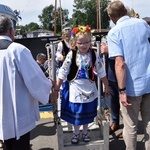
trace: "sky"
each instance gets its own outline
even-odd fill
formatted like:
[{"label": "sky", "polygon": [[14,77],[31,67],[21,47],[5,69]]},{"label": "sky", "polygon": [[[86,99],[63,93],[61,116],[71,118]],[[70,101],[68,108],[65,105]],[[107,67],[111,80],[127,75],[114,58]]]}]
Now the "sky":
[{"label": "sky", "polygon": [[140,18],[149,17],[150,17],[150,10],[149,12],[150,6],[150,0],[121,0],[125,5],[126,6],[130,7],[128,8],[133,8],[135,12],[139,14],[140,16]]},{"label": "sky", "polygon": [[[42,13],[43,8],[52,4],[53,5],[55,4],[55,0],[0,0],[0,4],[3,4],[8,6],[13,10],[15,10],[20,11],[20,15],[22,18],[23,19],[18,21],[19,25],[25,25],[31,23],[29,22],[34,22],[39,24],[40,26],[39,18],[38,20],[38,15],[41,15]],[[150,17],[150,10],[149,12],[150,6],[150,0],[122,0],[123,3],[130,8],[133,8],[137,14],[138,12],[140,16],[140,18],[149,17]],[[72,15],[73,11],[73,2],[74,0],[57,0],[57,4],[58,8],[60,5],[60,1],[61,1],[62,10],[63,9],[68,9],[69,11],[69,19]]]},{"label": "sky", "polygon": [[[42,10],[46,7],[50,5],[56,6],[55,5],[55,0],[0,0],[0,4],[6,5],[10,7],[13,11],[14,10],[20,11],[20,15],[22,18],[22,20],[19,20],[19,25],[25,25],[31,23],[29,22],[34,22],[40,24],[40,23],[38,16],[42,14]],[[57,7],[60,7],[60,3],[61,1],[61,5],[62,9],[68,9],[69,11],[69,17],[70,19],[72,12],[73,14],[73,1],[75,0],[57,0]]]}]

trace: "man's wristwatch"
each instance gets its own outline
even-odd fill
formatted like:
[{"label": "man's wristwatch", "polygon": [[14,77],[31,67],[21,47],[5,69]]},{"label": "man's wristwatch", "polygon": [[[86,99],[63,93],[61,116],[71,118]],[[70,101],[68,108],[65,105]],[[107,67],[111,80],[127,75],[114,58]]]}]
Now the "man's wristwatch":
[{"label": "man's wristwatch", "polygon": [[126,87],[120,89],[118,89],[119,93],[122,94],[126,92]]}]

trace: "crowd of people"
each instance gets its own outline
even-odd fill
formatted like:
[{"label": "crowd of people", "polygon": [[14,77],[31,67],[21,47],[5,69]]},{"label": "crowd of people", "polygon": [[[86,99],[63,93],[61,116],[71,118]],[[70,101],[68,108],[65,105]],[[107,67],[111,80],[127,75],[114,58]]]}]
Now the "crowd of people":
[{"label": "crowd of people", "polygon": [[[73,28],[67,27],[62,30],[62,39],[58,45],[56,56],[56,61],[58,65],[57,76],[56,81],[52,81],[46,66],[45,68],[46,59],[46,55],[42,53],[38,54],[35,61],[32,56],[30,50],[23,45],[13,42],[14,38],[14,30],[13,25],[10,19],[4,16],[0,16],[0,75],[0,96],[0,140],[3,141],[3,145],[6,150],[30,150],[30,132],[36,125],[36,121],[40,120],[38,103],[47,104],[58,99],[59,91],[61,94],[61,119],[73,124],[74,130],[72,138],[70,139],[72,144],[78,144],[81,138],[85,142],[90,142],[91,138],[88,134],[88,124],[94,121],[94,119],[97,115],[98,95],[98,90],[96,84],[95,73],[101,80],[104,85],[105,94],[110,96],[110,100],[111,116],[110,135],[119,129],[119,116],[120,110],[123,117],[123,131],[121,135],[125,141],[126,150],[136,150],[137,141],[138,119],[139,113],[141,113],[144,127],[145,143],[145,150],[150,150],[150,85],[149,87],[150,80],[150,27],[144,20],[131,17],[129,16],[127,7],[120,1],[110,2],[107,8],[108,15],[115,26],[108,32],[107,39],[107,43],[101,43],[100,48],[102,54],[106,55],[107,68],[106,69],[101,57],[98,52],[92,49],[91,41],[92,37],[91,29],[89,25],[75,27]],[[83,127],[80,134],[80,126]]]}]

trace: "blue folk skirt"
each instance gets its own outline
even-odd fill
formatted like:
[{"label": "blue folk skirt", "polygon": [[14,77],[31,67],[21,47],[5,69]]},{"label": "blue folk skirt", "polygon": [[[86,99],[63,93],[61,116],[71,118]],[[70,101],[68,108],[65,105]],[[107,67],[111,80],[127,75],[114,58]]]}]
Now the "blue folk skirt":
[{"label": "blue folk skirt", "polygon": [[68,85],[68,91],[67,88],[67,84],[65,90],[64,87],[62,93],[61,110],[61,119],[65,120],[65,121],[75,125],[81,125],[90,123],[94,121],[94,119],[97,115],[97,106],[98,102],[96,101],[98,101],[97,97],[94,101],[87,103],[73,103],[69,101],[69,82]]}]

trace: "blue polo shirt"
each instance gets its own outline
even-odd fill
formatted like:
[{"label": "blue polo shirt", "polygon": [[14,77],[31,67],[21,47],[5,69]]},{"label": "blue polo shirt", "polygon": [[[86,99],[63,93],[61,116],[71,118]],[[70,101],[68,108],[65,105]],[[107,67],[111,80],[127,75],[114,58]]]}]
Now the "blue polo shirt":
[{"label": "blue polo shirt", "polygon": [[124,58],[126,65],[126,81],[127,95],[132,96],[139,96],[148,93],[150,93],[150,44],[148,38],[150,38],[150,28],[148,24],[143,20],[141,19],[131,18],[127,16],[124,16],[117,21],[116,26],[111,29],[108,34],[107,41],[108,41],[109,53],[109,59],[113,59],[117,56],[121,56]]}]

